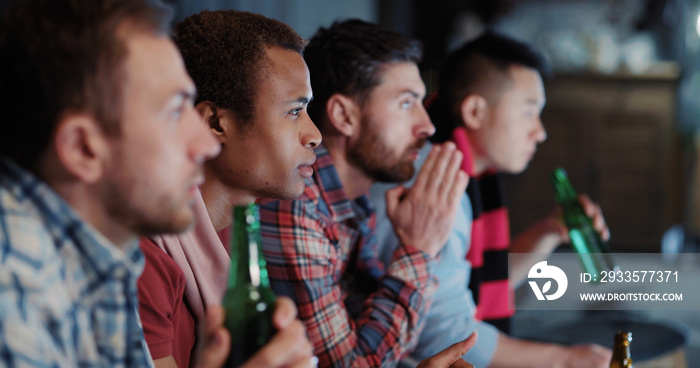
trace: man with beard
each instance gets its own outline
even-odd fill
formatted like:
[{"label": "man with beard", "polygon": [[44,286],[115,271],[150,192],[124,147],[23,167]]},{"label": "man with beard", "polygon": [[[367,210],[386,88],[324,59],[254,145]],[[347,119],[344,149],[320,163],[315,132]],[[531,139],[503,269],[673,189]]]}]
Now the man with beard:
[{"label": "man with beard", "polygon": [[[543,259],[560,243],[568,240],[567,230],[556,211],[513,240],[510,252],[529,254],[531,258],[519,264],[508,264],[510,238],[507,210],[497,172],[518,173],[525,170],[536,149],[547,137],[539,116],[546,102],[541,74],[547,71],[540,55],[529,46],[502,35],[488,32],[449,55],[442,68],[439,97],[431,103],[428,110],[438,130],[432,141],[453,141],[464,154],[462,168],[471,175],[469,186],[460,206],[452,233],[441,252],[436,273],[439,283],[431,310],[426,317],[426,326],[412,355],[416,359],[429,356],[442,349],[443,345],[458,341],[465,332],[478,331],[478,343],[463,357],[477,366],[506,367],[607,367],[612,352],[598,345],[563,346],[516,339],[497,329],[507,329],[509,316],[514,312],[509,299],[509,266],[515,270],[510,279],[515,285],[524,278],[532,265]],[[377,185],[371,189],[372,200],[377,209],[377,235],[382,259],[387,259],[399,242],[383,212],[384,192],[391,186]],[[583,196],[580,201],[604,238],[609,236],[600,208]]]},{"label": "man with beard", "polygon": [[431,276],[435,256],[449,235],[459,198],[466,187],[467,177],[459,168],[463,156],[452,143],[437,146],[429,153],[413,188],[398,187],[387,193],[387,213],[401,242],[388,263],[378,262],[374,228],[375,219],[367,194],[372,184],[377,181],[402,182],[414,175],[413,164],[427,138],[434,133],[434,128],[422,104],[425,89],[416,64],[421,56],[420,43],[375,25],[356,20],[350,20],[319,30],[304,51],[315,99],[308,112],[324,136],[324,143],[316,149],[317,158],[301,198],[293,201],[266,201],[261,209],[261,215],[264,249],[273,288],[280,295],[286,295],[295,300],[321,366],[377,366],[393,364],[409,350],[421,329],[420,317],[428,308],[435,284]]}]

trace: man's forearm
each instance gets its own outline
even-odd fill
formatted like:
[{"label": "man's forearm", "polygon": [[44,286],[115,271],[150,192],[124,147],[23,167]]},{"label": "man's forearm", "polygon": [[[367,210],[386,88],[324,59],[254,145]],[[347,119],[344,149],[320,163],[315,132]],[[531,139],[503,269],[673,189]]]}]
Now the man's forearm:
[{"label": "man's forearm", "polygon": [[546,258],[562,241],[557,228],[550,222],[555,220],[548,218],[538,222],[516,237],[512,242],[510,249],[510,253],[518,253],[524,255],[516,257],[517,261],[510,260],[509,267],[510,280],[513,285],[518,286],[526,277],[529,270],[532,265]]}]

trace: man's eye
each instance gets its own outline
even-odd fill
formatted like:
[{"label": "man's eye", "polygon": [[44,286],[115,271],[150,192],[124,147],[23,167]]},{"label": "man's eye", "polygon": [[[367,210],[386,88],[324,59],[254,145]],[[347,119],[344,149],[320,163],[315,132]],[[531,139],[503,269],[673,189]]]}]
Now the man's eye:
[{"label": "man's eye", "polygon": [[408,100],[409,101],[405,101],[401,102],[401,108],[403,109],[407,109],[411,107],[412,103],[412,101]]},{"label": "man's eye", "polygon": [[299,114],[299,113],[304,109],[300,107],[290,111],[289,113],[294,116],[298,116]]},{"label": "man's eye", "polygon": [[538,112],[534,110],[530,110],[525,112],[525,115],[530,118],[538,116]]},{"label": "man's eye", "polygon": [[181,118],[183,112],[183,108],[179,108],[177,109],[172,111],[170,115],[171,120],[177,121],[178,120]]}]

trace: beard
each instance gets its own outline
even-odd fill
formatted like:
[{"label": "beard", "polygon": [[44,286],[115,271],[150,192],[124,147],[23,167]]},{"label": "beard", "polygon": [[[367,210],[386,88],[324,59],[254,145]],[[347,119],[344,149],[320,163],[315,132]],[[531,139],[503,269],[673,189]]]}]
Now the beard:
[{"label": "beard", "polygon": [[164,187],[159,191],[153,190],[153,185],[139,180],[142,174],[132,172],[122,165],[118,165],[111,167],[110,173],[112,173],[100,190],[103,203],[112,220],[128,229],[133,233],[140,236],[150,236],[160,234],[176,234],[188,230],[194,224],[195,218],[193,206],[195,201],[184,192],[178,195],[168,194]]},{"label": "beard", "polygon": [[371,121],[363,119],[361,123],[362,135],[359,140],[349,148],[348,155],[350,162],[358,166],[374,181],[386,183],[395,183],[407,181],[412,178],[415,172],[414,161],[405,159],[406,154],[413,150],[418,150],[424,146],[426,142],[425,138],[418,140],[401,153],[393,152],[380,137]]}]

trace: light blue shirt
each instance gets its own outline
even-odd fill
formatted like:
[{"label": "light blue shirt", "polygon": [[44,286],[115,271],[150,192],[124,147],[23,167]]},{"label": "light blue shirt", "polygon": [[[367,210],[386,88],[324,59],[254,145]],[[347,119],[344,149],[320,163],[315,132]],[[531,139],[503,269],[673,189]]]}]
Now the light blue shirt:
[{"label": "light blue shirt", "polygon": [[[438,261],[433,269],[439,284],[433,296],[432,306],[424,321],[425,326],[414,351],[406,361],[406,365],[415,367],[415,363],[432,356],[452,345],[467,338],[472,332],[477,331],[478,339],[475,346],[463,358],[476,367],[486,367],[490,363],[496,349],[498,333],[496,328],[475,318],[476,309],[472,295],[468,287],[472,265],[465,259],[470,246],[472,214],[470,201],[465,191],[461,199],[454,226],[447,242],[440,252]],[[386,215],[385,192],[396,184],[376,184],[370,190],[371,198],[376,214],[376,228],[375,232],[378,242],[380,259],[385,263],[390,260],[394,250],[400,244]],[[432,145],[428,144],[421,151],[417,165],[416,174],[423,163]],[[415,177],[404,185],[410,187]]]},{"label": "light blue shirt", "polygon": [[136,241],[125,252],[119,249],[86,222],[82,221],[69,205],[46,184],[11,161],[0,158],[0,367],[148,367],[153,365],[144,338],[139,318],[136,282],[143,269],[144,259]]}]

